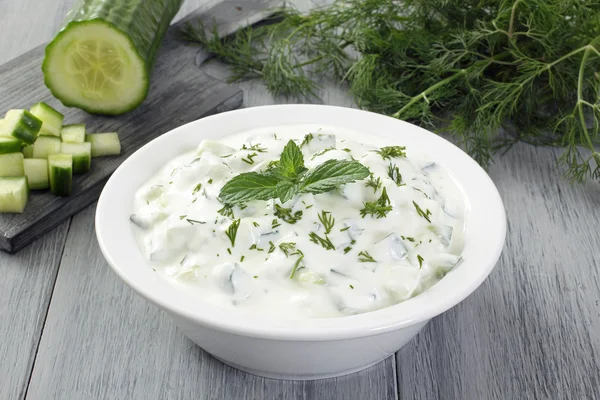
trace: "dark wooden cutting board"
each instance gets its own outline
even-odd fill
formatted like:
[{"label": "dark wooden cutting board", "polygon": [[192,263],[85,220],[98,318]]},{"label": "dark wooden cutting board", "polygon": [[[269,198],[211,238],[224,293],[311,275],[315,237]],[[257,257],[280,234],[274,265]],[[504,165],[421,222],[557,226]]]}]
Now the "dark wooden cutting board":
[{"label": "dark wooden cutting board", "polygon": [[36,48],[0,67],[0,115],[13,108],[29,108],[37,102],[44,101],[65,115],[65,124],[76,123],[86,123],[88,133],[118,131],[122,144],[122,155],[115,157],[101,157],[93,159],[91,173],[74,176],[72,196],[63,198],[54,196],[47,191],[32,191],[24,214],[0,214],[0,249],[12,253],[17,251],[96,200],[108,178],[125,159],[147,142],[176,127],[205,116],[234,109],[242,105],[243,93],[235,87],[204,74],[195,62],[196,56],[201,51],[199,47],[187,44],[179,38],[177,32],[185,22],[199,18],[209,25],[216,24],[221,34],[228,34],[245,25],[254,23],[263,18],[270,2],[265,0],[237,1],[226,0],[206,10],[196,12],[171,27],[161,49],[153,72],[150,91],[146,100],[138,109],[125,115],[114,117],[93,116],[75,108],[66,108],[52,96],[44,84],[41,69],[45,45]]}]

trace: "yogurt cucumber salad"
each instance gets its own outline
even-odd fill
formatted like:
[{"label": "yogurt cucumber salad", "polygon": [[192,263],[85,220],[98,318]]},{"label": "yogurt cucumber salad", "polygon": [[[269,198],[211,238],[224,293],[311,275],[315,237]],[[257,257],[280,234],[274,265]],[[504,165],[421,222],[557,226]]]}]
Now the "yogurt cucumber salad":
[{"label": "yogurt cucumber salad", "polygon": [[285,126],[248,132],[229,137],[222,141],[204,140],[195,152],[177,157],[137,191],[131,221],[140,249],[155,271],[176,285],[217,306],[288,318],[338,317],[367,312],[396,304],[417,295],[432,286],[460,262],[463,247],[464,203],[460,192],[446,172],[432,160],[425,160],[408,146],[378,144],[381,139],[335,128],[304,126],[293,127]]}]

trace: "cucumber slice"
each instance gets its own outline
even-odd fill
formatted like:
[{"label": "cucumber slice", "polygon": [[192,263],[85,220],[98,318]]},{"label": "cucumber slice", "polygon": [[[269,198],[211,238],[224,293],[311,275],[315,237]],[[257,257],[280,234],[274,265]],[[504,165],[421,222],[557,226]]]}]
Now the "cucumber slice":
[{"label": "cucumber slice", "polygon": [[0,178],[0,212],[11,213],[22,213],[24,210],[28,200],[29,195],[29,191],[27,183],[27,179],[24,175],[20,177],[6,177]]},{"label": "cucumber slice", "polygon": [[33,145],[25,145],[27,146],[23,147],[21,151],[26,159],[29,158],[33,158]]},{"label": "cucumber slice", "polygon": [[86,131],[85,124],[72,124],[70,125],[64,125],[61,131],[61,138],[63,142],[74,143],[81,143],[85,142],[85,137]]},{"label": "cucumber slice", "polygon": [[61,153],[67,154],[71,154],[73,158],[73,173],[77,174],[81,173],[85,173],[89,171],[91,166],[91,143],[87,142],[82,143],[61,143]]},{"label": "cucumber slice", "polygon": [[39,136],[37,140],[33,145],[33,158],[48,158],[49,155],[54,154],[60,153],[61,143],[60,139],[56,137],[52,136]]},{"label": "cucumber slice", "polygon": [[184,0],[80,0],[68,14],[66,25],[47,47],[42,67],[45,82],[52,94],[65,105],[77,107],[94,114],[118,115],[132,110],[141,104],[148,92],[150,76],[158,50],[170,23]]},{"label": "cucumber slice", "polygon": [[92,157],[104,156],[113,155],[119,155],[121,151],[121,146],[119,138],[117,132],[109,132],[111,133],[106,133],[86,134],[85,137],[86,142],[91,142],[91,153]]},{"label": "cucumber slice", "polygon": [[63,123],[64,115],[59,112],[47,104],[43,102],[39,102],[33,106],[30,110],[31,113],[37,117],[42,121],[42,125],[38,135],[44,135],[55,136],[60,137],[61,130]]},{"label": "cucumber slice", "polygon": [[73,159],[71,154],[64,154],[53,154],[48,157],[48,172],[51,192],[58,196],[69,196],[72,190],[72,171],[73,173],[72,165]]},{"label": "cucumber slice", "polygon": [[21,151],[22,142],[19,140],[13,138],[5,137],[0,137],[0,154],[12,153]]},{"label": "cucumber slice", "polygon": [[23,154],[19,152],[14,152],[16,153],[0,154],[0,177],[16,177],[25,175],[24,171]]},{"label": "cucumber slice", "polygon": [[32,144],[36,141],[39,130],[40,131],[42,124],[41,120],[26,110],[10,110],[6,113],[2,128],[5,136],[11,136],[22,141],[23,143]]},{"label": "cucumber slice", "polygon": [[46,189],[49,187],[48,168],[48,161],[45,159],[24,159],[24,170],[28,181],[28,185],[30,189]]}]

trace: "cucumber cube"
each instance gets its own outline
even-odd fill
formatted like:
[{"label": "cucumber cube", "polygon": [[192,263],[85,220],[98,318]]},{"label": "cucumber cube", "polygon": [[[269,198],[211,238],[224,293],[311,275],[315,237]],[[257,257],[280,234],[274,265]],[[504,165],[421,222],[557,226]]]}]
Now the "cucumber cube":
[{"label": "cucumber cube", "polygon": [[63,142],[74,143],[81,143],[85,142],[85,138],[86,132],[85,124],[72,124],[70,125],[63,125],[61,132],[61,137]]},{"label": "cucumber cube", "polygon": [[27,145],[23,147],[21,151],[26,159],[29,158],[33,158],[33,145]]},{"label": "cucumber cube", "polygon": [[121,146],[119,138],[117,132],[112,132],[108,133],[104,133],[86,134],[85,137],[86,142],[91,142],[91,153],[92,157],[104,156],[113,155],[119,155],[121,151]]},{"label": "cucumber cube", "polygon": [[28,200],[29,194],[27,179],[24,175],[20,177],[6,177],[0,178],[0,212],[11,213],[22,213],[24,210]]},{"label": "cucumber cube", "polygon": [[46,135],[60,137],[62,125],[65,116],[44,102],[41,102],[36,104],[31,108],[30,112],[42,121],[42,125],[38,135]]},{"label": "cucumber cube", "polygon": [[60,153],[58,154],[53,154],[48,157],[48,172],[51,192],[55,195],[60,196],[69,196],[72,190],[72,177],[73,167],[72,169],[73,158],[71,154],[64,154]]},{"label": "cucumber cube", "polygon": [[89,172],[91,165],[91,143],[87,142],[83,143],[62,143],[60,152],[64,154],[71,154],[73,158],[73,173],[77,174]]},{"label": "cucumber cube", "polygon": [[16,177],[25,175],[24,171],[23,154],[19,152],[14,152],[16,153],[0,154],[0,177]]},{"label": "cucumber cube", "polygon": [[33,145],[33,158],[48,158],[49,155],[54,154],[60,153],[61,143],[60,139],[58,137],[50,136],[39,136],[37,140]]},{"label": "cucumber cube", "polygon": [[3,136],[11,136],[22,141],[23,143],[32,144],[36,141],[39,130],[40,131],[42,124],[41,120],[26,110],[19,110],[13,109],[6,113],[2,128]]},{"label": "cucumber cube", "polygon": [[21,151],[22,142],[20,140],[9,137],[0,137],[0,154],[12,153]]},{"label": "cucumber cube", "polygon": [[26,177],[28,181],[28,185],[30,189],[46,189],[49,187],[48,166],[48,161],[45,159],[35,159],[32,158],[24,160],[24,168]]}]

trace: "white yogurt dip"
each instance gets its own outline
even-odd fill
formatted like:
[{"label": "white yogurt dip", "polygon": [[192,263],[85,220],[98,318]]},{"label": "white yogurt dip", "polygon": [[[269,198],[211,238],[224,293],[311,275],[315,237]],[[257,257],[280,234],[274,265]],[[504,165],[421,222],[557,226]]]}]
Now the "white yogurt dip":
[{"label": "white yogurt dip", "polygon": [[[337,128],[304,125],[265,128],[225,138],[222,142],[203,141],[196,151],[175,158],[137,191],[131,220],[141,251],[158,273],[190,293],[220,307],[233,307],[264,315],[292,318],[336,317],[372,311],[404,301],[429,288],[460,262],[465,228],[463,197],[449,175],[432,160],[427,160],[407,147],[403,152],[383,147],[401,144]],[[370,177],[340,186],[326,194],[301,193],[282,204],[279,199],[255,200],[229,207],[219,200],[220,189],[231,179],[243,173],[271,169],[290,139],[294,140],[302,151],[305,166],[309,172],[328,160],[356,160],[369,169]]]}]

